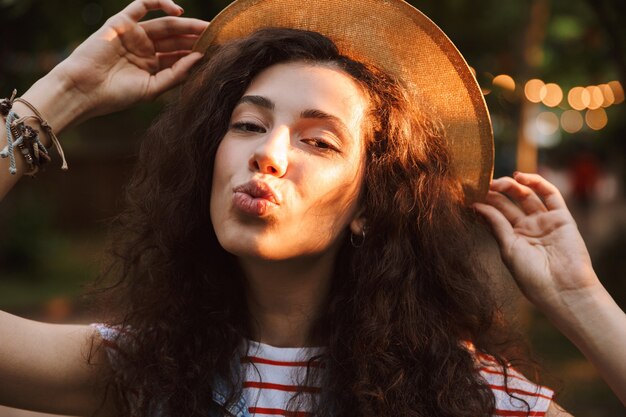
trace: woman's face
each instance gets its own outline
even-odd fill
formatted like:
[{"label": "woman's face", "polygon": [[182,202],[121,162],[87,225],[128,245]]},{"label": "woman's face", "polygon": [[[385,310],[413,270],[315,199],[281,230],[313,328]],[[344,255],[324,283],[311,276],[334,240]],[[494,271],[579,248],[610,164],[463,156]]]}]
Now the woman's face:
[{"label": "woman's face", "polygon": [[328,66],[295,62],[275,65],[265,70],[255,78],[234,109],[228,130],[219,146],[215,160],[210,209],[212,223],[219,241],[223,248],[236,256],[278,260],[321,254],[335,247],[347,226],[357,227],[357,199],[362,180],[364,153],[362,126],[368,102],[355,82],[341,71]]}]

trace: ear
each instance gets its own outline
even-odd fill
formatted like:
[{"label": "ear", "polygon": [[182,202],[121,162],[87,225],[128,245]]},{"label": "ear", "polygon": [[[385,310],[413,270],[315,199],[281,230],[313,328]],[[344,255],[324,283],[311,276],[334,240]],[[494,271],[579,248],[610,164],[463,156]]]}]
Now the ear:
[{"label": "ear", "polygon": [[353,234],[357,235],[361,235],[366,226],[366,219],[363,214],[364,214],[364,209],[359,209],[350,223],[350,229]]}]

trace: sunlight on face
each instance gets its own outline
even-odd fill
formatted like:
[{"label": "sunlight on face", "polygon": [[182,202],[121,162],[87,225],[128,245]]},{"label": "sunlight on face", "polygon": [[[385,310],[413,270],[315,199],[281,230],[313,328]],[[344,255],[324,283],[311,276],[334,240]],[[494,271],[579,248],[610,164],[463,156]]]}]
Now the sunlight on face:
[{"label": "sunlight on face", "polygon": [[229,128],[216,153],[210,209],[213,226],[220,244],[228,251],[239,256],[278,260],[321,254],[332,249],[356,215],[358,194],[362,181],[364,150],[361,127],[367,106],[365,97],[355,82],[341,71],[329,66],[297,62],[275,65],[265,70],[255,78],[233,111]]}]

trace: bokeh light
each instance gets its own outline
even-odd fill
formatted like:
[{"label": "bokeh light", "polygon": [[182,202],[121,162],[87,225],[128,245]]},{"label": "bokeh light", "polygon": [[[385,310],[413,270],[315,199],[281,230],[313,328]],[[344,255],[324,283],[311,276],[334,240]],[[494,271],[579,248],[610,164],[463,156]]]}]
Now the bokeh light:
[{"label": "bokeh light", "polygon": [[493,81],[493,85],[509,91],[514,91],[516,86],[515,82],[511,76],[505,74],[501,74],[494,77]]},{"label": "bokeh light", "polygon": [[571,89],[568,94],[568,102],[571,107],[576,110],[582,110],[586,108],[590,103],[591,99],[589,93],[585,88],[579,86]]},{"label": "bokeh light", "polygon": [[624,100],[624,91],[622,86],[620,82],[618,81],[612,81],[608,83],[608,84],[612,91],[615,97],[614,104],[619,104],[623,102]]},{"label": "bokeh light", "polygon": [[543,81],[538,79],[531,79],[525,84],[524,91],[526,98],[533,103],[540,103],[547,93],[545,85]]},{"label": "bokeh light", "polygon": [[557,116],[553,112],[547,111],[539,114],[536,119],[536,126],[539,132],[544,135],[552,135],[556,133],[559,127],[559,120]]},{"label": "bokeh light", "polygon": [[587,107],[593,110],[597,109],[601,107],[604,101],[604,96],[601,89],[597,86],[589,86],[585,88],[589,95],[590,101]]},{"label": "bokeh light", "polygon": [[491,93],[492,90],[491,87],[494,77],[492,73],[486,72],[482,72],[484,73],[481,73],[478,79],[479,84],[481,87],[482,94],[485,96]]},{"label": "bokeh light", "polygon": [[606,112],[603,107],[596,109],[591,109],[586,112],[585,117],[585,122],[591,129],[595,130],[599,130],[603,128],[607,125],[608,119]]},{"label": "bokeh light", "polygon": [[546,89],[545,95],[542,100],[543,104],[549,107],[554,107],[558,106],[561,102],[563,98],[563,94],[562,90],[559,85],[553,83],[549,83],[545,85],[545,91]]},{"label": "bokeh light", "polygon": [[575,110],[565,110],[561,115],[560,122],[561,120],[561,126],[563,130],[569,133],[575,133],[581,130],[584,124],[583,119],[581,113]]},{"label": "bokeh light", "polygon": [[602,84],[598,86],[600,89],[603,95],[603,100],[602,107],[608,107],[615,103],[615,97],[613,91],[609,85],[607,84]]}]

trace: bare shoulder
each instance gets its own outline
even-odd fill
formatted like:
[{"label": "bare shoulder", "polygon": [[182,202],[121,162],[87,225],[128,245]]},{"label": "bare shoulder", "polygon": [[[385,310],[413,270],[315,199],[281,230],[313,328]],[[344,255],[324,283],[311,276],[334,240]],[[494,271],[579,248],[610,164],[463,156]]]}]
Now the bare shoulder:
[{"label": "bare shoulder", "polygon": [[552,401],[545,415],[547,417],[573,417],[571,414],[566,411],[559,405],[556,402]]}]

